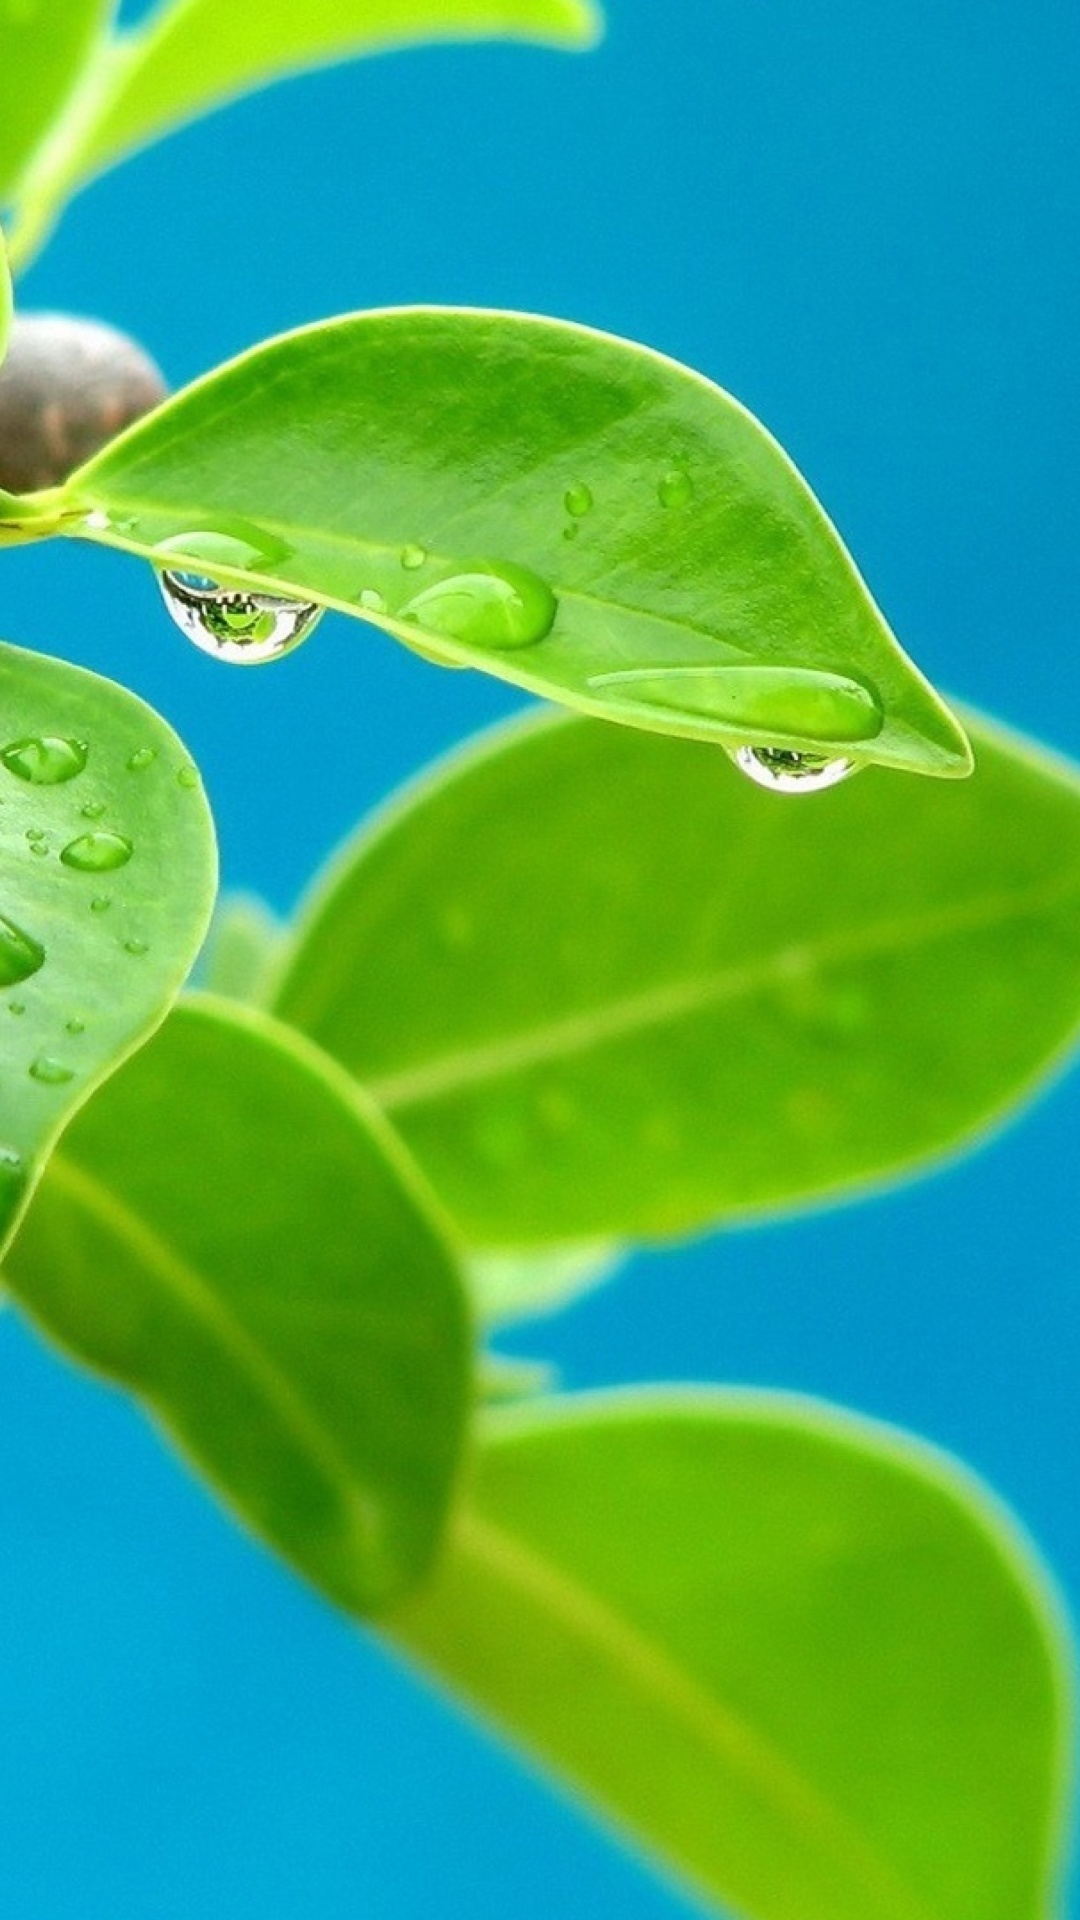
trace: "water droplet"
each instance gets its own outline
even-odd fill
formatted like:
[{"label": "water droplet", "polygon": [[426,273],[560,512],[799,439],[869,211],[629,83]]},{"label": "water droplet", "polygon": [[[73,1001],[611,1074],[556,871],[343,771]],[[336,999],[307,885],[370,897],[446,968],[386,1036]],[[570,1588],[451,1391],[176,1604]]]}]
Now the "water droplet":
[{"label": "water droplet", "polygon": [[762,787],[779,792],[801,794],[824,790],[838,784],[855,771],[856,763],[850,759],[803,752],[781,747],[742,747],[731,753],[734,763],[746,776]]},{"label": "water droplet", "polygon": [[95,896],[89,903],[90,911],[95,914],[100,914],[110,909],[111,904],[111,899],[107,896]]},{"label": "water droplet", "polygon": [[472,645],[500,650],[528,646],[544,638],[553,624],[557,609],[557,599],[545,582],[529,570],[510,562],[475,562],[466,569],[424,590],[402,609],[400,618],[416,623],[428,631]]},{"label": "water droplet", "polygon": [[213,587],[218,569],[229,569],[243,573],[265,573],[286,557],[288,549],[282,540],[249,522],[234,519],[224,528],[192,530],[156,543],[154,554],[168,561],[168,569]]},{"label": "water droplet", "polygon": [[564,540],[569,541],[577,540],[580,530],[579,523],[571,521],[563,529],[562,536]]},{"label": "water droplet", "polygon": [[133,936],[124,942],[124,951],[133,956],[141,956],[146,954],[148,950],[148,942]]},{"label": "water droplet", "polygon": [[101,818],[107,809],[105,803],[100,801],[86,803],[80,810],[81,816],[88,821],[95,821]]},{"label": "water droplet", "polygon": [[84,524],[87,530],[94,531],[108,531],[112,525],[109,515],[102,510],[97,509],[88,513],[85,517]]},{"label": "water droplet", "polygon": [[143,746],[132,753],[129,757],[126,764],[128,770],[136,772],[142,771],[149,767],[157,758],[157,749],[147,746]]},{"label": "water droplet", "polygon": [[67,1020],[65,1027],[66,1032],[73,1036],[81,1035],[85,1030],[85,1023],[80,1017],[72,1017]]},{"label": "water droplet", "polygon": [[64,783],[80,774],[86,766],[88,749],[85,742],[60,736],[43,735],[23,738],[9,744],[0,751],[0,763],[20,779],[36,785],[52,785]]},{"label": "water droplet", "polygon": [[35,827],[26,828],[25,837],[29,842],[33,843],[42,841],[46,839],[46,830]]},{"label": "water droplet", "polygon": [[575,483],[567,489],[564,496],[564,503],[567,513],[576,518],[585,516],[591,511],[594,504],[594,498],[590,488],[585,483]]},{"label": "water droplet", "polygon": [[254,665],[280,658],[297,647],[310,633],[323,611],[311,602],[259,592],[220,587],[211,581],[167,571],[159,574],[159,583],[168,609],[177,627],[205,653],[233,664]]},{"label": "water droplet", "polygon": [[131,842],[121,835],[108,831],[98,831],[85,834],[70,842],[61,850],[60,859],[63,864],[78,871],[94,873],[116,869],[127,864],[134,850]]},{"label": "water droplet", "polygon": [[385,598],[378,590],[371,588],[363,588],[357,596],[357,604],[361,609],[375,613],[385,613],[387,605]]},{"label": "water droplet", "polygon": [[66,1084],[74,1077],[74,1070],[50,1055],[42,1054],[37,1056],[31,1064],[29,1070],[30,1076],[41,1084],[55,1086]]},{"label": "water droplet", "polygon": [[693,499],[694,491],[693,482],[688,472],[683,468],[670,468],[659,480],[657,491],[660,504],[666,508],[675,508],[687,505]]},{"label": "water droplet", "polygon": [[767,746],[780,745],[768,736],[788,734],[800,742],[808,740],[831,746],[874,738],[882,729],[882,712],[873,692],[855,679],[817,669],[752,665],[696,666],[632,669],[590,677],[588,687],[622,699],[720,723],[726,729],[752,729],[765,735]]},{"label": "water droplet", "polygon": [[427,559],[427,553],[425,548],[417,544],[409,543],[400,552],[400,563],[402,568],[408,571],[415,571],[422,567]]},{"label": "water droplet", "polygon": [[18,1001],[11,1001],[7,1003],[10,1014],[17,1016],[22,1016],[25,1012],[25,1003]]},{"label": "water droplet", "polygon": [[47,857],[49,852],[48,845],[42,840],[36,840],[30,843],[29,850],[31,854],[41,857]]},{"label": "water droplet", "polygon": [[12,921],[0,915],[0,987],[18,983],[38,971],[44,962],[45,952],[41,944]]},{"label": "water droplet", "polygon": [[21,1170],[23,1164],[22,1157],[17,1150],[6,1145],[0,1145],[0,1173],[7,1176],[17,1173]]},{"label": "water droplet", "polygon": [[199,787],[199,775],[197,769],[192,765],[185,765],[179,769],[176,776],[178,785],[185,790],[191,790]]}]

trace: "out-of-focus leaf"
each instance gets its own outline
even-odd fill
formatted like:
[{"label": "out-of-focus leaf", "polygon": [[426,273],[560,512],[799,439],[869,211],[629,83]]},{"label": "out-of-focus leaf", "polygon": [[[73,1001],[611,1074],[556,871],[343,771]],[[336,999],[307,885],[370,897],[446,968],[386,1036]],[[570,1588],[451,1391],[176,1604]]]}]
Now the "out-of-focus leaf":
[{"label": "out-of-focus leaf", "polygon": [[649,730],[958,777],[971,769],[961,728],[901,651],[813,495],[764,428],[712,382],[641,346],[555,320],[453,309],[410,309],[353,315],[270,341],[183,391],[81,468],[69,481],[70,531],[224,583],[336,606],[453,665],[470,665],[577,708]]},{"label": "out-of-focus leaf", "polygon": [[32,1316],[75,1357],[132,1389],[247,1523],[328,1596],[359,1614],[374,1611],[419,1575],[433,1552],[456,1467],[468,1395],[468,1323],[457,1270],[414,1174],[389,1131],[340,1072],[299,1037],[223,1002],[197,1000],[177,1008],[158,1036],[80,1113],[51,1162],[5,1265],[9,1287]]},{"label": "out-of-focus leaf", "polygon": [[6,1239],[60,1129],[95,1086],[155,1029],[178,993],[203,939],[213,899],[217,866],[212,825],[199,778],[179,740],[160,718],[129,692],[79,668],[5,647],[0,648],[0,1105],[0,1245]]},{"label": "out-of-focus leaf", "polygon": [[1055,1908],[1067,1750],[1068,1673],[1057,1609],[1030,1549],[978,1484],[947,1460],[894,1433],[806,1402],[763,1395],[665,1391],[522,1408],[493,1417],[470,1495],[434,1577],[389,1624],[400,1642],[498,1727],[707,1896],[754,1920],[1050,1920]]},{"label": "out-of-focus leaf", "polygon": [[252,894],[232,893],[219,899],[198,973],[199,984],[207,990],[231,999],[247,1002],[258,998],[261,988],[272,968],[284,936],[284,927],[261,899]]},{"label": "out-of-focus leaf", "polygon": [[72,91],[106,29],[113,10],[112,0],[0,0],[0,208],[7,202],[26,163]]},{"label": "out-of-focus leaf", "polygon": [[475,1254],[468,1262],[470,1289],[480,1319],[499,1325],[560,1310],[582,1293],[606,1282],[618,1271],[626,1256],[626,1250],[611,1243],[591,1243],[523,1252],[508,1251]]}]

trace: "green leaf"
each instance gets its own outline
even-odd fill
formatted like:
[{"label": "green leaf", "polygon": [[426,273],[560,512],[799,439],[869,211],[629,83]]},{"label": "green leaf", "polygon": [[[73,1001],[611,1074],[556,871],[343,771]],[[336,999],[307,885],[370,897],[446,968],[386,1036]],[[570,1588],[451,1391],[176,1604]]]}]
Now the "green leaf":
[{"label": "green leaf", "polygon": [[1066,1757],[1067,1663],[1056,1606],[1030,1548],[980,1486],[945,1458],[882,1428],[802,1401],[749,1393],[668,1392],[612,1396],[500,1415],[478,1457],[471,1495],[433,1580],[389,1623],[397,1640],[530,1752],[583,1792],[626,1836],[642,1842],[701,1892],[756,1920],[1043,1920],[1052,1913]]},{"label": "green leaf", "polygon": [[497,1251],[475,1255],[467,1262],[470,1290],[479,1318],[486,1323],[503,1324],[558,1311],[584,1292],[608,1281],[618,1272],[626,1257],[625,1249],[611,1243],[587,1243],[582,1245],[549,1247],[541,1251]]},{"label": "green leaf", "polygon": [[63,529],[224,581],[324,603],[365,618],[450,665],[474,665],[522,687],[631,726],[727,743],[778,745],[951,777],[971,770],[964,734],[899,649],[830,524],[780,448],[740,405],[709,382],[649,350],[579,327],[519,315],[411,308],[349,317],[275,339],[184,391],[89,462],[68,484],[69,502],[89,516]]},{"label": "green leaf", "polygon": [[338,857],[301,918],[273,1001],[279,1015],[309,1033],[364,1083],[391,1117],[473,1247],[525,1249],[531,1243],[679,1235],[721,1220],[838,1196],[911,1170],[964,1143],[1027,1096],[1074,1042],[1080,1015],[1080,788],[1075,771],[979,722],[977,774],[968,782],[899,781],[874,769],[829,792],[798,798],[762,792],[706,748],[563,718],[501,729],[424,781]]},{"label": "green leaf", "polygon": [[177,0],[159,7],[146,22],[105,42],[95,68],[52,140],[42,149],[24,186],[20,243],[29,249],[77,181],[105,170],[126,154],[243,93],[316,66],[433,41],[516,39],[574,47],[590,46],[599,35],[600,16],[592,0],[303,0]]},{"label": "green leaf", "polygon": [[114,11],[110,0],[0,0],[0,208],[8,201],[29,158],[72,91]]},{"label": "green leaf", "polygon": [[5,358],[13,313],[13,289],[2,227],[0,229],[0,363]]},{"label": "green leaf", "polygon": [[227,998],[247,1002],[258,999],[263,984],[271,970],[284,938],[285,929],[265,903],[254,894],[232,893],[219,898],[197,974],[198,984],[209,991]]},{"label": "green leaf", "polygon": [[163,721],[129,692],[79,668],[5,647],[0,648],[0,838],[4,874],[0,918],[0,1245],[9,1234],[59,1131],[96,1085],[155,1029],[178,992],[204,937],[213,898],[216,868],[212,823],[199,780],[180,742]]},{"label": "green leaf", "polygon": [[155,1039],[80,1114],[50,1165],[6,1265],[10,1289],[46,1331],[83,1362],[130,1388],[254,1530],[331,1598],[361,1614],[383,1605],[421,1572],[433,1550],[457,1461],[468,1391],[468,1325],[456,1268],[413,1171],[393,1137],[344,1076],[307,1044],[265,1019],[209,999],[180,1006]]}]

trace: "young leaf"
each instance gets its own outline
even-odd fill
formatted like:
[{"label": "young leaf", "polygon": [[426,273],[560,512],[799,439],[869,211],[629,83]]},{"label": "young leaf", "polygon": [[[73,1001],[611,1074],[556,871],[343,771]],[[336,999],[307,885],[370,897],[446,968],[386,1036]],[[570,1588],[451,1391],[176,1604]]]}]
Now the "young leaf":
[{"label": "young leaf", "polygon": [[599,33],[600,17],[592,0],[303,0],[227,0],[171,0],[140,25],[104,43],[94,71],[53,138],[37,156],[26,186],[20,226],[29,246],[79,180],[103,171],[126,153],[245,92],[318,65],[437,40],[520,39],[574,47],[591,45]]},{"label": "young leaf", "polygon": [[95,1086],[155,1029],[176,996],[204,937],[212,903],[216,870],[212,823],[196,772],[175,735],[150,709],[124,689],[68,664],[3,647],[0,651],[0,842],[4,875],[0,920],[0,1245],[7,1238],[60,1129]]},{"label": "young leaf", "polygon": [[431,1555],[455,1471],[468,1394],[468,1326],[455,1265],[409,1164],[391,1135],[343,1075],[306,1043],[263,1018],[210,999],[179,1006],[155,1039],[80,1113],[51,1162],[5,1266],[10,1289],[43,1328],[79,1359],[133,1390],[250,1526],[331,1598],[353,1611],[369,1614],[419,1575]]},{"label": "young leaf", "polygon": [[44,5],[24,0],[0,0],[0,209],[7,203],[26,163],[74,87],[112,13],[111,0],[50,0]]},{"label": "young leaf", "polygon": [[806,800],[765,793],[741,777],[722,753],[564,718],[502,729],[428,779],[341,855],[302,916],[275,995],[275,1011],[313,1037],[372,1090],[475,1248],[686,1234],[715,1221],[840,1195],[913,1169],[963,1142],[1026,1096],[1072,1043],[1080,1020],[1080,784],[1072,769],[979,723],[979,769],[969,782],[898,781],[875,770]]},{"label": "young leaf", "polygon": [[352,316],[275,339],[185,390],[87,464],[69,481],[70,531],[241,587],[257,586],[357,614],[451,665],[473,665],[535,692],[631,726],[729,743],[773,746],[953,777],[971,770],[963,732],[899,649],[831,525],[777,444],[741,406],[707,380],[644,348],[579,327],[520,315],[412,308]]},{"label": "young leaf", "polygon": [[1067,1661],[1056,1607],[1030,1549],[979,1485],[941,1456],[876,1426],[805,1402],[752,1394],[670,1390],[527,1408],[493,1419],[471,1492],[433,1579],[389,1623],[399,1643],[700,1891],[753,1920],[1050,1920],[1066,1766]]}]

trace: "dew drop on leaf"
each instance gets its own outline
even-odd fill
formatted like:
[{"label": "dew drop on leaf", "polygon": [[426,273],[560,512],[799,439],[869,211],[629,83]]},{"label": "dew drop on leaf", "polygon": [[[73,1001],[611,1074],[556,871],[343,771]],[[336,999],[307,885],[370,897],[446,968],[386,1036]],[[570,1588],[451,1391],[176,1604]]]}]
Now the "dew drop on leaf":
[{"label": "dew drop on leaf", "polygon": [[590,512],[594,504],[594,498],[590,488],[585,483],[575,483],[568,488],[564,496],[564,503],[567,513],[576,518],[583,517]]},{"label": "dew drop on leaf", "polygon": [[134,851],[132,843],[123,836],[109,831],[98,831],[85,834],[70,842],[61,850],[60,859],[63,864],[78,871],[93,873],[112,870],[126,865]]},{"label": "dew drop on leaf", "polygon": [[220,586],[199,576],[165,571],[158,576],[165,603],[176,625],[201,651],[231,664],[255,665],[278,659],[296,648],[310,633],[323,611],[313,603],[256,591],[250,592]]},{"label": "dew drop on leaf", "polygon": [[146,954],[148,950],[148,942],[133,936],[124,942],[124,951],[133,956],[141,956]]},{"label": "dew drop on leaf", "polygon": [[682,468],[672,468],[663,475],[658,484],[657,492],[660,503],[663,507],[670,508],[685,506],[692,500],[694,492],[693,482],[688,472]]},{"label": "dew drop on leaf", "polygon": [[544,638],[552,626],[557,610],[557,599],[548,585],[528,569],[509,562],[478,562],[423,591],[401,609],[400,617],[430,632],[482,648],[507,650],[530,645]]},{"label": "dew drop on leaf", "polygon": [[85,1023],[80,1017],[73,1017],[68,1019],[64,1026],[66,1031],[69,1035],[76,1036],[82,1034],[85,1030]]},{"label": "dew drop on leaf", "polygon": [[30,1076],[43,1085],[56,1086],[65,1084],[74,1078],[74,1070],[52,1056],[43,1054],[37,1056],[31,1064],[29,1070]]},{"label": "dew drop on leaf", "polygon": [[6,769],[20,779],[35,785],[56,785],[70,780],[82,772],[86,765],[88,750],[85,742],[60,736],[42,735],[19,739],[0,749],[0,761]]},{"label": "dew drop on leaf", "polygon": [[106,810],[105,803],[100,801],[86,803],[80,810],[81,816],[88,821],[95,821],[101,818]]},{"label": "dew drop on leaf", "polygon": [[[5,916],[0,916],[0,987],[7,986],[23,981],[39,970],[46,958],[42,945]],[[11,1003],[11,1010],[15,1012],[17,1003]]]},{"label": "dew drop on leaf", "polygon": [[375,613],[384,613],[386,609],[386,602],[384,596],[377,590],[373,588],[363,588],[357,596],[357,605],[363,610]]},{"label": "dew drop on leaf", "polygon": [[105,912],[111,907],[111,899],[106,896],[95,896],[89,903],[91,912],[95,914],[100,914]]},{"label": "dew drop on leaf", "polygon": [[400,563],[402,568],[408,571],[416,571],[424,565],[427,558],[426,550],[418,544],[409,543],[400,552]]},{"label": "dew drop on leaf", "polygon": [[149,767],[157,759],[157,750],[147,745],[134,751],[130,756],[126,764],[129,771],[138,772],[142,771]]},{"label": "dew drop on leaf", "polygon": [[842,756],[829,756],[779,747],[745,747],[730,752],[732,759],[741,772],[757,784],[772,791],[793,794],[805,794],[824,790],[840,783],[856,771],[856,762]]},{"label": "dew drop on leaf", "polygon": [[192,790],[197,788],[199,784],[199,775],[197,769],[191,765],[185,765],[179,769],[176,776],[178,785],[185,790]]}]

